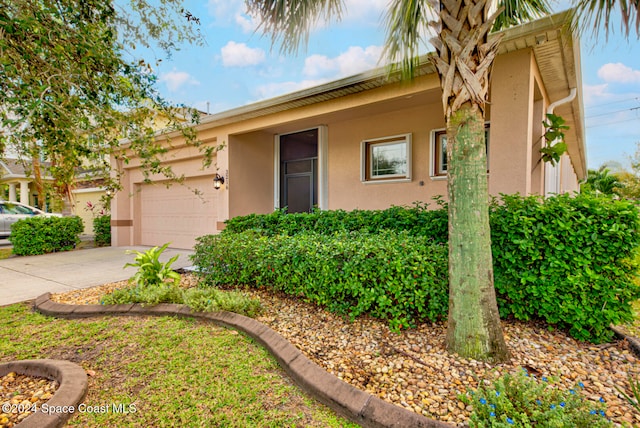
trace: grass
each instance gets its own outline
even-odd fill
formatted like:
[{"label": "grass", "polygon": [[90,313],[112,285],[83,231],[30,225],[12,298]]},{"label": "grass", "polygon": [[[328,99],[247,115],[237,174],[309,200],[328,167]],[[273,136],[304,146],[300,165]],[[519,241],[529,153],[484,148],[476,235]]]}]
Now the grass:
[{"label": "grass", "polygon": [[0,260],[8,258],[12,253],[12,248],[0,248]]},{"label": "grass", "polygon": [[32,312],[26,303],[0,307],[0,362],[22,359],[46,358],[65,359],[77,363],[90,373],[88,394],[83,402],[88,406],[119,406],[136,412],[76,413],[68,424],[89,427],[116,426],[120,427],[179,426],[271,427],[292,426],[328,427],[357,426],[339,417],[329,409],[310,398],[291,382],[267,351],[242,334],[202,321],[169,317],[122,317],[69,320],[56,319]]}]

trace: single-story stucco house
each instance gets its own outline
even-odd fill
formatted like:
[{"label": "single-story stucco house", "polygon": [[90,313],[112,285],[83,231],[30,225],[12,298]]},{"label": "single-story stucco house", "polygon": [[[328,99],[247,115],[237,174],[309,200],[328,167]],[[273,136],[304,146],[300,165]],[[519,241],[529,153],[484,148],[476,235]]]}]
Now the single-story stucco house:
[{"label": "single-story stucco house", "polygon": [[[379,69],[206,117],[197,126],[199,140],[214,146],[225,144],[209,169],[203,169],[201,156],[197,149],[185,145],[178,136],[173,136],[166,158],[176,173],[186,175],[185,185],[166,186],[161,177],[152,177],[152,183],[146,183],[135,159],[127,164],[113,164],[122,171],[122,189],[112,201],[112,245],[158,245],[170,241],[172,247],[191,248],[198,236],[220,232],[228,218],[253,213],[268,213],[286,205],[290,211],[308,211],[314,206],[324,209],[381,209],[396,205],[409,205],[416,201],[431,202],[433,197],[447,194],[444,123],[439,80],[432,65],[425,60],[414,81],[406,82]],[[587,172],[584,133],[579,42],[566,26],[567,13],[561,13],[504,31],[493,72],[487,120],[488,172],[490,194],[545,194],[576,191]],[[542,162],[540,153],[546,113],[551,111],[563,117],[570,128],[566,133],[567,152],[556,167]],[[225,179],[220,188],[214,188],[214,177]]]}]

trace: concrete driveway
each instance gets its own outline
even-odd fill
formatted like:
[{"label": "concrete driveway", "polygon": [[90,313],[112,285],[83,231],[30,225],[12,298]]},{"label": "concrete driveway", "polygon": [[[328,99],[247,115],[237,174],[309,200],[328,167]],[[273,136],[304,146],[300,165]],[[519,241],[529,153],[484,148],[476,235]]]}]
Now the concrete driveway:
[{"label": "concrete driveway", "polygon": [[[134,261],[135,254],[127,254],[127,250],[145,251],[151,247],[106,247],[85,249],[35,256],[12,257],[7,259],[0,260],[0,306],[33,299],[46,292],[56,293],[85,288],[128,279],[137,271],[134,267],[122,268],[126,263]],[[167,248],[160,259],[165,262],[178,253],[180,258],[171,266],[175,269],[191,266],[189,257],[194,251]]]}]

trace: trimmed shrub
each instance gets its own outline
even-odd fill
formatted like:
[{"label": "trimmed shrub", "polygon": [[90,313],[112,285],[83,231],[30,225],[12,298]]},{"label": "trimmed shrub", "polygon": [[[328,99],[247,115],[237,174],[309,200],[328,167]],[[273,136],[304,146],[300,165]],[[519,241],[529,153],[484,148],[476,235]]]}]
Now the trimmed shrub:
[{"label": "trimmed shrub", "polygon": [[[220,238],[202,237],[196,248],[195,262],[203,269],[210,284],[248,284],[254,286],[271,285],[288,293],[303,296],[332,310],[354,316],[364,313],[390,320],[395,327],[411,322],[444,318],[447,312],[447,253],[442,248],[447,240],[447,214],[445,209],[430,211],[417,203],[413,208],[394,207],[380,211],[319,211],[309,214],[286,214],[281,211],[266,215],[256,215],[234,218]],[[562,195],[545,199],[515,195],[504,195],[492,202],[490,215],[496,293],[501,316],[524,320],[537,319],[564,330],[577,339],[595,342],[609,341],[613,335],[608,325],[626,323],[634,317],[629,303],[640,298],[640,287],[635,283],[637,268],[634,260],[640,242],[638,210],[632,203],[587,195]],[[410,296],[416,286],[411,280],[412,273],[402,269],[404,263],[416,269],[419,298],[414,299],[411,304],[424,307],[412,307],[406,302],[397,304],[395,294]],[[391,250],[399,239],[408,249],[422,248],[417,255]],[[387,269],[389,265],[398,267],[392,276]],[[437,275],[423,280],[424,275]]]},{"label": "trimmed shrub", "polygon": [[[317,210],[311,213],[297,213],[287,214],[285,210],[278,210],[272,213],[264,215],[258,215],[254,214],[236,217],[226,221],[226,227],[222,234],[232,234],[251,230],[267,236],[282,235],[292,236],[303,232],[315,232],[321,234],[329,235],[339,232],[347,232],[360,231],[371,233],[376,233],[385,230],[406,231],[409,235],[428,237],[435,243],[447,243],[447,236],[448,218],[446,209],[428,210],[428,204],[414,203],[413,207],[404,207],[396,206],[383,210],[355,210],[347,212],[343,210],[327,211]],[[444,202],[438,201],[439,206],[445,206]]]},{"label": "trimmed shrub", "polygon": [[35,255],[61,251],[73,250],[80,241],[79,235],[83,232],[83,223],[81,218],[76,216],[70,217],[48,217],[38,216],[21,220],[13,224],[11,228],[11,235],[9,239],[13,246],[13,253],[17,255]]},{"label": "trimmed shrub", "polygon": [[538,197],[502,196],[500,203],[493,201],[491,218],[495,284],[501,317],[512,315],[518,320],[541,319],[561,329],[567,329],[570,335],[578,339],[599,342],[610,340],[614,336],[608,325],[625,323],[634,319],[630,303],[640,297],[640,287],[634,283],[638,266],[633,262],[640,241],[638,211],[635,205],[629,202],[585,195],[561,195],[540,201]]},{"label": "trimmed shrub", "polygon": [[326,307],[331,311],[354,318],[363,314],[390,321],[391,329],[409,328],[418,322],[441,320],[447,311],[447,250],[444,246],[431,243],[428,238],[411,236],[406,232],[383,231],[377,234],[346,232],[329,235],[307,232],[291,237],[283,235],[265,236],[255,232],[249,231],[232,234],[199,237],[192,261],[203,273],[203,282],[207,285],[245,285],[253,287],[266,286]]},{"label": "trimmed shrub", "polygon": [[111,246],[111,215],[103,215],[94,218],[93,223],[94,241],[96,246]]}]

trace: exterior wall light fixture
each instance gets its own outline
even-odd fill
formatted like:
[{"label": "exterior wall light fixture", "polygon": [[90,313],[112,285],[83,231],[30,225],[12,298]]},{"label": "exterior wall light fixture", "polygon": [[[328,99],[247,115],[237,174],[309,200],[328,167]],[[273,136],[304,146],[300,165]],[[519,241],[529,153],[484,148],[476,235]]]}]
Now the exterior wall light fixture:
[{"label": "exterior wall light fixture", "polygon": [[225,182],[224,177],[223,177],[216,173],[216,174],[213,180],[214,188],[219,190],[224,183]]}]

